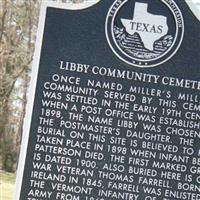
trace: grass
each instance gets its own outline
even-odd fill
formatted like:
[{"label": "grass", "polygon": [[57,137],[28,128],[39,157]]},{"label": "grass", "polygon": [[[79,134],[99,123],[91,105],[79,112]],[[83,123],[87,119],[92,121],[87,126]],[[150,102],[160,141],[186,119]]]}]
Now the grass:
[{"label": "grass", "polygon": [[9,173],[0,171],[0,200],[13,200],[14,191],[15,189],[15,179],[16,177],[14,173]]}]

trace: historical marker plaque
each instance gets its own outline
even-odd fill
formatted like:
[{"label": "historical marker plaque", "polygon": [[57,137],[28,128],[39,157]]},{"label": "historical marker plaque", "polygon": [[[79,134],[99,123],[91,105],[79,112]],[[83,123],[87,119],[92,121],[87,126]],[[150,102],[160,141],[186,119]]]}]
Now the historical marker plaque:
[{"label": "historical marker plaque", "polygon": [[102,1],[95,4],[90,3],[74,5],[68,4],[44,3],[42,7],[34,63],[29,105],[24,128],[24,134],[18,173],[18,185],[15,200],[153,200],[200,200],[200,52],[200,23],[183,0],[112,0]]}]

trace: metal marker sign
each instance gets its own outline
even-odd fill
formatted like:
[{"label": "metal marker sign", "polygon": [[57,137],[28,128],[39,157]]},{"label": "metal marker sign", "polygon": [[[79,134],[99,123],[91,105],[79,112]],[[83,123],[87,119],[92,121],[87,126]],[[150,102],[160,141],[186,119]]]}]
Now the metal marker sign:
[{"label": "metal marker sign", "polygon": [[15,200],[154,200],[200,200],[200,50],[200,23],[185,1],[175,0],[111,0],[72,4],[44,2],[42,5],[37,38],[28,108],[26,116],[17,180],[17,186]]}]

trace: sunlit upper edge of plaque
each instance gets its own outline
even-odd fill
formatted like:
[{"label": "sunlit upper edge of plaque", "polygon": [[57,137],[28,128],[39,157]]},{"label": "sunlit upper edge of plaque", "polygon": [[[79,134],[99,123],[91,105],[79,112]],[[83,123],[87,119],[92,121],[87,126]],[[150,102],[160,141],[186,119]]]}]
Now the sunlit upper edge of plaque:
[{"label": "sunlit upper edge of plaque", "polygon": [[185,0],[191,10],[195,16],[196,16],[199,21],[200,21],[200,0]]},{"label": "sunlit upper edge of plaque", "polygon": [[78,2],[80,3],[66,2],[67,3],[52,1],[43,1],[42,3],[42,7],[52,7],[68,10],[79,10],[86,9],[93,6],[101,1],[102,0],[86,0],[88,1]]}]

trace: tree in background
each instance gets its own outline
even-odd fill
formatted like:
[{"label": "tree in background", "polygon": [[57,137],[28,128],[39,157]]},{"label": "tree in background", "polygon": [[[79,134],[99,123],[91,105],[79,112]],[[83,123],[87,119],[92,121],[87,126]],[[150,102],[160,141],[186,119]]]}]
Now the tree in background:
[{"label": "tree in background", "polygon": [[3,169],[9,171],[15,170],[14,164],[16,163],[20,146],[23,120],[25,111],[27,91],[29,80],[30,68],[32,60],[35,41],[35,33],[36,33],[39,11],[40,1],[36,0],[1,0],[0,3],[0,42],[1,46],[0,53],[0,154],[1,164]]}]

